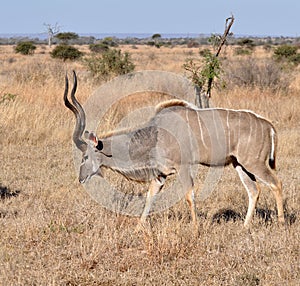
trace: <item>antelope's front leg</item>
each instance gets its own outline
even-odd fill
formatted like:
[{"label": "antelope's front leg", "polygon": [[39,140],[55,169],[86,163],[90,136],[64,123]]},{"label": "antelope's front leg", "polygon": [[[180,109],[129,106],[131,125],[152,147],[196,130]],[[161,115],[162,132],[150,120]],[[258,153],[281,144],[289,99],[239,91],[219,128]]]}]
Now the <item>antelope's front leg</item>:
[{"label": "antelope's front leg", "polygon": [[145,206],[142,214],[140,220],[142,224],[145,223],[147,217],[150,211],[151,207],[152,204],[155,198],[155,196],[162,188],[165,182],[165,178],[161,176],[159,176],[151,181],[147,194]]}]

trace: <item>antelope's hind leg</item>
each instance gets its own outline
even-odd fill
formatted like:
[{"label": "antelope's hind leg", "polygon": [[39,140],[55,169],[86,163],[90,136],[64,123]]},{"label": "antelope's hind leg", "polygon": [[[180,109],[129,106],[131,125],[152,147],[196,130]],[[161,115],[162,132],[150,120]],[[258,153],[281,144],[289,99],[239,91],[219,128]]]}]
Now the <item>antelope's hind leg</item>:
[{"label": "antelope's hind leg", "polygon": [[285,222],[283,206],[282,188],[282,184],[281,181],[278,180],[277,184],[273,185],[272,183],[271,186],[270,186],[272,190],[276,200],[278,215],[278,221],[283,224]]},{"label": "antelope's hind leg", "polygon": [[282,184],[281,182],[273,172],[266,166],[262,164],[262,165],[257,167],[256,173],[255,173],[258,179],[259,179],[272,190],[273,194],[275,198],[277,207],[278,215],[278,220],[281,224],[285,222],[284,216],[283,203],[282,188]]},{"label": "antelope's hind leg", "polygon": [[254,175],[247,172],[242,166],[236,164],[235,168],[239,175],[240,179],[242,182],[244,186],[247,191],[249,200],[248,204],[248,208],[244,224],[245,227],[248,227],[251,220],[253,216],[256,205],[259,197],[260,191],[260,189],[257,183],[256,179]]}]

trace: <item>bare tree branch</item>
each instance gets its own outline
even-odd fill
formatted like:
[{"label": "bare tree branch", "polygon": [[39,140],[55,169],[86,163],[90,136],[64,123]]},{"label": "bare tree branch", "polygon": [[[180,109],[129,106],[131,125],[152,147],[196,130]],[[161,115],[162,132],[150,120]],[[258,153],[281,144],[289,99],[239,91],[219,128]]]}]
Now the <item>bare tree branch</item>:
[{"label": "bare tree branch", "polygon": [[59,23],[55,23],[55,25],[51,25],[51,24],[44,23],[45,28],[46,26],[48,37],[48,45],[51,49],[52,41],[55,35],[59,33],[61,27],[57,24]]},{"label": "bare tree branch", "polygon": [[[224,44],[226,43],[227,37],[234,22],[234,17],[232,14],[230,18],[229,16],[226,20],[225,26],[225,30],[221,38],[217,51],[215,55],[215,57],[218,57]],[[209,99],[211,96],[211,92],[213,80],[213,78],[209,78],[207,86],[207,90],[206,95]]]},{"label": "bare tree branch", "polygon": [[[221,52],[222,46],[226,43],[227,37],[234,22],[234,17],[232,14],[231,17],[227,18],[226,21],[225,26],[225,30],[222,37],[221,36],[221,40],[219,46],[215,55],[217,58],[220,52]],[[230,22],[228,21],[230,20]],[[229,25],[228,23],[229,22]]]}]

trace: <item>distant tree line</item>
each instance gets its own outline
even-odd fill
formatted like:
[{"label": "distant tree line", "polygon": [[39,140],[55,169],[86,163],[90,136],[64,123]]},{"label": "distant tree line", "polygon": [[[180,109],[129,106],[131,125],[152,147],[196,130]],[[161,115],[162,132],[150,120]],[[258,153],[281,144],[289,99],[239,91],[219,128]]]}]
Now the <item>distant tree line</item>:
[{"label": "distant tree line", "polygon": [[[169,46],[187,45],[189,47],[198,47],[204,45],[210,45],[210,35],[206,36],[173,38],[165,38],[159,34],[155,34],[151,36],[143,38],[129,37],[128,38],[106,37],[102,39],[98,39],[92,36],[82,36],[72,33],[67,32],[67,33],[56,33],[51,40],[51,45],[57,45],[66,39],[61,38],[69,34],[73,34],[78,36],[68,39],[68,43],[74,45],[83,45],[96,44],[105,40],[115,44],[116,45],[136,45]],[[300,37],[232,37],[227,38],[227,45],[239,45],[242,43],[250,43],[254,46],[275,45],[282,45],[286,44],[291,45],[300,45]],[[0,40],[0,45],[15,45],[21,42],[29,41],[37,45],[48,45],[48,39],[33,38],[25,37],[11,37],[7,38],[3,37]]]}]

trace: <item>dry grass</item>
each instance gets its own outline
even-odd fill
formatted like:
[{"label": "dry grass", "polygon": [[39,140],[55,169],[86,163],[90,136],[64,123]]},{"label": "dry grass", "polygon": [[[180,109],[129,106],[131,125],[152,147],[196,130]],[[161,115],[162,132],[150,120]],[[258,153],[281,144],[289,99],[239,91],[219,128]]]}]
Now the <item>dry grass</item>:
[{"label": "dry grass", "polygon": [[[92,200],[82,187],[77,182],[72,160],[71,136],[74,122],[72,116],[62,103],[63,84],[65,70],[77,69],[79,77],[78,97],[83,101],[97,87],[79,63],[62,63],[49,59],[47,47],[39,48],[33,57],[24,57],[13,53],[12,47],[0,46],[0,95],[9,94],[16,95],[14,100],[6,100],[0,104],[0,144],[1,148],[0,199],[0,285],[298,285],[300,278],[299,258],[300,240],[299,208],[300,204],[300,96],[300,74],[296,75],[293,87],[287,94],[273,94],[267,91],[240,89],[214,92],[213,102],[215,106],[250,109],[270,119],[279,131],[278,173],[284,186],[286,225],[281,227],[276,224],[275,200],[268,190],[264,189],[250,230],[243,229],[242,224],[247,208],[247,195],[232,168],[226,168],[221,181],[212,195],[204,201],[197,200],[199,235],[193,232],[186,203],[182,201],[166,212],[153,215],[149,218],[151,229],[135,233],[137,218],[127,217],[109,212]],[[177,48],[157,48],[146,47],[135,49],[123,47],[132,53],[138,70],[149,69],[167,70],[182,73],[182,65],[186,57],[197,53],[197,49]],[[201,192],[203,181],[199,180],[197,184],[197,195]],[[263,51],[259,50],[258,57],[263,57]],[[202,168],[204,174],[208,169]],[[229,59],[231,52],[227,51]]]}]

